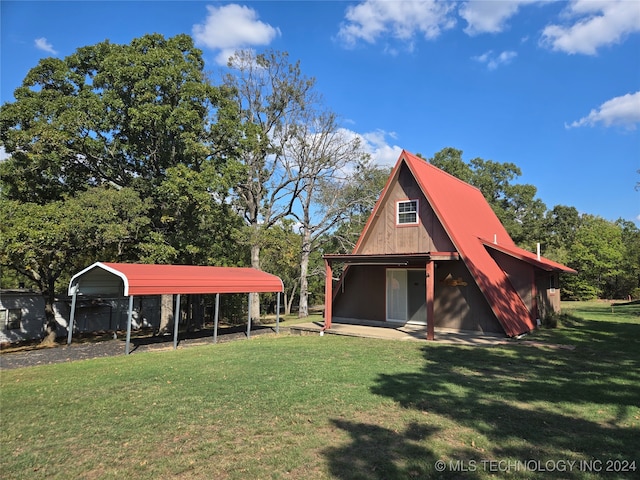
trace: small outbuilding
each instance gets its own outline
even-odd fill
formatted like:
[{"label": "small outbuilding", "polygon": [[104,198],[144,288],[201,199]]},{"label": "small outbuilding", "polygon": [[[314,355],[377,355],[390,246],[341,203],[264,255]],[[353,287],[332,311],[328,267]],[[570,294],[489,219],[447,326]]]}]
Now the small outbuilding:
[{"label": "small outbuilding", "polygon": [[[434,339],[434,329],[472,331],[483,333],[501,333],[511,337],[533,330],[546,312],[558,311],[560,307],[559,273],[577,273],[570,268],[520,248],[513,241],[479,190],[423,160],[403,150],[351,255],[324,255],[326,271],[325,290],[325,328],[331,328],[332,322],[359,323],[375,322],[427,325],[427,339]],[[335,283],[333,270],[337,263],[343,267],[339,280]]]},{"label": "small outbuilding", "polygon": [[[73,276],[69,284],[68,293],[72,298],[72,302],[68,333],[68,343],[71,343],[76,305],[78,295],[94,296],[101,295],[129,297],[126,345],[126,353],[129,354],[134,296],[176,294],[176,304],[174,312],[174,348],[177,348],[180,299],[181,294],[216,294],[214,341],[217,336],[219,298],[219,294],[256,293],[277,293],[277,329],[279,324],[279,315],[280,293],[284,291],[282,280],[277,276],[252,268],[176,265],[109,263],[97,262]],[[250,336],[251,320],[249,316],[246,336]]]}]

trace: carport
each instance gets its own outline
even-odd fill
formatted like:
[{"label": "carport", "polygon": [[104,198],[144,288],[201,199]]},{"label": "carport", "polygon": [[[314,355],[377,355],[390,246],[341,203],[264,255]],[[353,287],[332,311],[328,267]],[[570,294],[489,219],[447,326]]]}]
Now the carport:
[{"label": "carport", "polygon": [[[115,295],[129,298],[126,343],[126,355],[130,352],[131,331],[134,295],[160,295],[167,294],[176,295],[174,314],[174,349],[177,349],[181,294],[216,294],[214,321],[214,344],[217,340],[219,304],[219,294],[249,293],[249,304],[253,293],[277,293],[276,320],[276,333],[279,328],[280,293],[284,291],[282,280],[277,276],[252,268],[176,265],[134,264],[97,262],[73,276],[69,284],[68,293],[72,298],[70,318],[68,329],[68,345],[72,341],[77,295]],[[250,338],[251,318],[249,313],[246,337]]]}]

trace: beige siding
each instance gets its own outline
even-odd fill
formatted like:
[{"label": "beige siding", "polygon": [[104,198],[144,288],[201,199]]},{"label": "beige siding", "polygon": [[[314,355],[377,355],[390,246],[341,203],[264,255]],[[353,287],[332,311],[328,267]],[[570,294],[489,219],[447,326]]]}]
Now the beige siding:
[{"label": "beige siding", "polygon": [[[356,253],[363,254],[388,254],[421,253],[440,251],[454,251],[453,245],[437,217],[407,167],[403,166],[400,171],[397,179],[390,187],[387,195],[370,225],[366,235]],[[396,214],[397,202],[416,199],[419,203],[419,225],[396,225]]]}]

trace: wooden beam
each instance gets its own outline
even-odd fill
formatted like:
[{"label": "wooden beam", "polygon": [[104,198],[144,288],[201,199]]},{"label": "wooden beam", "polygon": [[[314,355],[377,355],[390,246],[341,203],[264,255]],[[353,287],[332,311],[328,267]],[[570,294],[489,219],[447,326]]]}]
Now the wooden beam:
[{"label": "wooden beam", "polygon": [[325,298],[324,321],[324,329],[330,329],[332,321],[332,312],[333,290],[333,275],[331,265],[329,260],[325,258]]},{"label": "wooden beam", "polygon": [[434,324],[435,320],[434,315],[434,288],[435,284],[434,265],[434,261],[428,261],[426,265],[426,299],[427,321],[427,340],[434,340]]}]

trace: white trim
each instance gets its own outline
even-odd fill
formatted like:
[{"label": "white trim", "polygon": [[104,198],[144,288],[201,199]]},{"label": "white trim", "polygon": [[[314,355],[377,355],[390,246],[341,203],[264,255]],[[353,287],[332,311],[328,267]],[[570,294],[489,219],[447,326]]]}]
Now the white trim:
[{"label": "white trim", "polygon": [[125,274],[100,262],[95,262],[95,263],[86,268],[72,277],[70,281],[68,291],[68,295],[73,295],[73,289],[75,286],[74,284],[79,277],[95,268],[100,268],[121,278],[124,285],[124,289],[123,296],[128,297],[129,295],[129,286],[128,279]]},{"label": "white trim", "polygon": [[[419,320],[412,320],[409,318],[410,314],[409,309],[410,304],[409,291],[409,271],[416,271],[425,272],[422,268],[411,267],[409,268],[386,268],[385,275],[385,318],[388,323],[407,325],[427,325],[428,319],[424,322]],[[405,319],[395,318],[391,318],[389,315],[389,272],[403,272],[405,275],[405,280],[404,289],[402,292],[404,299]],[[425,304],[426,302],[426,293],[425,295]]]},{"label": "white trim", "polygon": [[[415,225],[419,225],[419,198],[414,199],[396,200],[396,226]],[[400,204],[413,203],[411,202],[415,202],[416,206],[415,212],[416,220],[413,222],[400,222]],[[412,210],[407,212],[402,212],[403,214],[407,214],[414,213]]]}]

